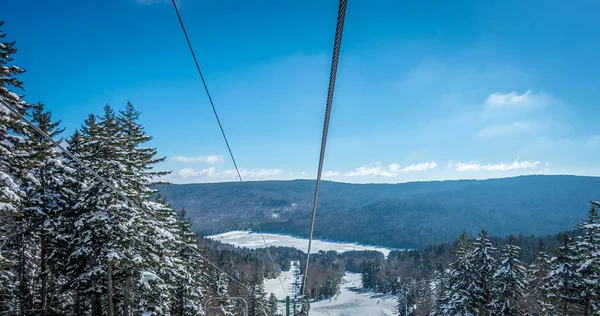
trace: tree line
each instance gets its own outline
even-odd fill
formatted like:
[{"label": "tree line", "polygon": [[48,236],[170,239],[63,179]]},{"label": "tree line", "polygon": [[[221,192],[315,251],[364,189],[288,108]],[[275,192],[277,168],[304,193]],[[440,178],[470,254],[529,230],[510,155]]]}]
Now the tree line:
[{"label": "tree line", "polygon": [[453,245],[443,245],[428,247],[424,249],[392,253],[385,259],[364,260],[360,265],[364,287],[383,293],[391,293],[398,296],[398,310],[400,315],[594,315],[600,313],[600,219],[598,213],[599,202],[591,202],[588,218],[579,223],[574,231],[566,231],[553,238],[538,238],[537,246],[533,249],[534,237],[512,236],[502,239],[489,237],[484,229],[473,240],[463,233]]}]

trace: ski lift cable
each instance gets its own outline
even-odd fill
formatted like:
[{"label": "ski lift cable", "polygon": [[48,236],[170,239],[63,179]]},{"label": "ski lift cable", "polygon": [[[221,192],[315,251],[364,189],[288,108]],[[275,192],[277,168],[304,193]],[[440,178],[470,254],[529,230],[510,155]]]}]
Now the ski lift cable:
[{"label": "ski lift cable", "polygon": [[332,105],[338,65],[340,51],[347,4],[347,0],[340,0],[337,19],[336,31],[335,35],[330,76],[326,103],[326,107],[321,145],[315,191],[313,203],[312,216],[306,262],[302,288],[302,295],[305,295],[311,248],[315,223],[318,197],[322,173],[325,152],[329,125],[331,109]]},{"label": "ski lift cable", "polygon": [[[244,183],[236,161],[219,117],[205,79],[202,72],[194,50],[188,35],[177,5],[176,0],[172,0],[172,3],[184,35],[194,61],[196,68],[201,80],[213,112],[224,140],[238,177],[242,187],[242,191],[247,201],[249,201],[249,196],[246,191]],[[278,270],[275,266],[274,261],[271,255],[265,238],[259,225],[255,220],[253,215],[253,224],[258,230],[260,234],[273,269]],[[279,283],[287,297],[287,292],[279,274],[278,276]],[[252,207],[254,215],[255,210]]]},{"label": "ski lift cable", "polygon": [[137,207],[143,210],[140,206],[128,197],[128,196],[121,192],[107,180],[101,176],[94,170],[65,148],[59,143],[42,130],[37,126],[30,121],[16,109],[12,107],[8,104],[2,99],[0,99],[0,103],[7,109],[16,116],[27,124],[32,128],[39,134],[44,138],[45,138],[64,153],[70,158],[89,172],[98,180],[107,187],[120,196],[128,203],[132,206]]},{"label": "ski lift cable", "polygon": [[[84,169],[89,172],[98,180],[116,194],[123,198],[126,202],[132,204],[130,205],[143,211],[145,210],[120,191],[108,181],[87,165],[63,146],[29,120],[16,109],[12,107],[0,98],[0,104],[6,108],[10,112],[16,116],[28,125],[44,138],[60,150]],[[204,260],[218,271],[223,273],[236,283],[238,284],[250,292],[254,292],[251,288],[221,269],[207,258],[200,253],[197,249],[193,248],[196,254]]]}]

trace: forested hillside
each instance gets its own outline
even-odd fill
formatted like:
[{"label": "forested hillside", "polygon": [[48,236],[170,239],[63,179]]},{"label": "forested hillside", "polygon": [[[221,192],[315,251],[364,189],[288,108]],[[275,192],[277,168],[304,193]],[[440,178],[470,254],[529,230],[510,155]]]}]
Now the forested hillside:
[{"label": "forested hillside", "polygon": [[[580,210],[586,207],[587,201],[597,199],[600,195],[600,178],[594,177],[551,175],[538,175],[499,179],[422,182],[396,184],[355,184],[328,182],[322,182],[315,232],[317,238],[357,242],[395,247],[418,247],[448,242],[464,231],[473,234],[484,228],[497,237],[515,234],[549,235],[573,227],[581,218]],[[159,186],[160,191],[177,208],[186,207],[194,223],[194,229],[203,234],[211,234],[236,229],[251,229],[253,216],[266,232],[293,234],[306,237],[308,233],[314,181],[306,180],[274,181],[246,182],[249,198],[242,195],[240,183],[191,184]]]}]

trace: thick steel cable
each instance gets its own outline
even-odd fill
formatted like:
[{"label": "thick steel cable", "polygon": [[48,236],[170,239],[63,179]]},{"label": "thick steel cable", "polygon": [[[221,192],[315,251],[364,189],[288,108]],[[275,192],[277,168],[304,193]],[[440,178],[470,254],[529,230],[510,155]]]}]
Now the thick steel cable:
[{"label": "thick steel cable", "polygon": [[[12,107],[0,98],[0,105],[2,105],[12,113],[28,125],[44,138],[56,147],[58,148],[66,155],[87,171],[91,173],[95,178],[134,207],[144,211],[144,209],[134,202],[126,195],[120,191],[107,180],[101,176],[77,157],[50,136],[29,120],[16,109]],[[245,285],[240,281],[224,271],[205,257],[196,249],[194,249],[196,254],[217,270],[225,274],[236,283],[247,289],[248,291],[253,292],[251,288]]]},{"label": "thick steel cable", "polygon": [[[198,73],[200,77],[205,91],[222,135],[228,150],[231,159],[233,163],[238,177],[242,187],[242,191],[247,201],[249,201],[249,196],[246,191],[245,185],[233,154],[232,150],[225,133],[209,90],[207,84],[200,67],[194,50],[188,35],[183,21],[179,12],[176,0],[171,0],[187,43],[195,64]],[[253,226],[257,228],[264,244],[269,258],[274,270],[277,270],[267,245],[266,240],[259,225],[254,221]],[[287,292],[279,275],[278,276],[279,283],[287,297]]]},{"label": "thick steel cable", "polygon": [[325,152],[332,104],[336,80],[339,57],[341,46],[344,23],[347,3],[347,0],[340,0],[338,13],[332,60],[327,99],[324,123],[318,168],[312,213],[312,218],[310,230],[308,248],[302,288],[302,295],[303,297],[306,290],[306,284],[308,277],[308,271],[310,258],[310,254],[315,223],[319,190],[321,179]]}]

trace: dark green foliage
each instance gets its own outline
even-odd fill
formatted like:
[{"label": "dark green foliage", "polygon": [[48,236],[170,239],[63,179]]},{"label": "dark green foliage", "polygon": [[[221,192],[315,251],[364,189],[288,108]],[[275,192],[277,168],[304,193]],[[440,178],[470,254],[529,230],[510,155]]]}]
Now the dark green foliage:
[{"label": "dark green foliage", "polygon": [[[522,234],[542,236],[572,228],[577,222],[578,210],[586,206],[586,202],[597,194],[596,188],[600,187],[600,177],[562,176],[543,176],[539,175],[500,179],[420,182],[396,184],[349,184],[324,181],[321,187],[315,232],[315,238],[356,242],[402,248],[412,248],[451,242],[464,231],[473,236],[483,228],[495,237]],[[177,209],[186,208],[190,216],[198,222],[194,228],[203,235],[238,229],[252,229],[254,219],[260,223],[263,231],[288,234],[307,237],[308,233],[314,181],[305,180],[249,182],[245,184],[249,192],[249,202],[241,192],[240,183],[193,184],[158,186],[161,191]],[[256,212],[256,216],[242,211],[249,204]],[[522,251],[535,251],[535,248]]]}]

